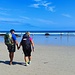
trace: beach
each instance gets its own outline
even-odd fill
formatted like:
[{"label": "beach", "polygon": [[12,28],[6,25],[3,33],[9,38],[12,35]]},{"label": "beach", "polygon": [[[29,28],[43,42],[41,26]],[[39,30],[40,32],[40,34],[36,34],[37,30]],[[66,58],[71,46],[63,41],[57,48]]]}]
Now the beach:
[{"label": "beach", "polygon": [[24,64],[24,60],[23,55],[24,57],[22,50],[22,48],[19,49],[21,50],[16,50],[15,55],[13,62],[13,65],[9,65],[9,60],[8,51],[4,43],[2,41],[0,44],[0,74],[3,75],[75,75],[75,47],[73,46],[59,46],[47,45],[49,46],[45,45],[41,45],[35,44],[35,52],[32,52],[32,61],[30,65],[26,66],[22,65]]}]

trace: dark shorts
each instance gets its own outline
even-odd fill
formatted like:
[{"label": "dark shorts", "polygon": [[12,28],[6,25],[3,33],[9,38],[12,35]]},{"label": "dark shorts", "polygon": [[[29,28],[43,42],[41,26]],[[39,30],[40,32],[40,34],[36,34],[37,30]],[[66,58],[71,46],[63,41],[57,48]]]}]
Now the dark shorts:
[{"label": "dark shorts", "polygon": [[8,45],[7,47],[9,52],[15,52],[16,48],[15,49],[15,44],[13,45]]},{"label": "dark shorts", "polygon": [[29,49],[23,48],[24,55],[27,56],[31,56],[31,51],[32,51],[30,47]]}]

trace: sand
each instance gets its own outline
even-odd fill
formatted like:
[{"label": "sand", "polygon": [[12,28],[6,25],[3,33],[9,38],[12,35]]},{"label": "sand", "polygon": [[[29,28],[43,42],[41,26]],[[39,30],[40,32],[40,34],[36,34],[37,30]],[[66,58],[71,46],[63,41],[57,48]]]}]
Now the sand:
[{"label": "sand", "polygon": [[5,45],[3,44],[5,43],[0,43],[0,75],[75,75],[75,47],[69,46],[51,46],[39,45],[35,45],[35,52],[32,52],[32,61],[30,65],[29,66],[25,66],[23,65],[24,61],[23,56],[24,56],[21,47],[20,50],[16,50],[15,55],[13,62],[14,63],[13,65],[9,65],[9,58],[8,54],[9,54],[7,49]]}]

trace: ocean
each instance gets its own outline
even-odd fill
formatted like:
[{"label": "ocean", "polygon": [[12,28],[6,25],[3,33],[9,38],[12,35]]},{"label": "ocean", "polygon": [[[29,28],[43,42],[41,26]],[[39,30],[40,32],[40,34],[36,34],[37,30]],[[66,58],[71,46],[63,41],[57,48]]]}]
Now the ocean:
[{"label": "ocean", "polygon": [[35,44],[39,44],[40,46],[40,44],[45,45],[49,45],[62,46],[75,46],[75,36],[67,35],[69,36],[65,35],[67,36],[62,35],[62,36],[57,35],[49,36],[39,35],[35,35],[34,37],[33,35],[33,39],[35,43]]},{"label": "ocean", "polygon": [[[30,36],[31,36],[35,44],[41,45],[39,44],[44,45],[49,45],[62,46],[75,46],[75,32],[31,32]],[[21,36],[21,37],[17,37],[18,42],[20,42],[22,37],[23,36],[24,32],[17,32],[15,33]],[[0,36],[0,42],[4,42],[4,36]],[[44,35],[47,33],[49,33],[49,35]],[[1,32],[2,34],[6,32]]]}]

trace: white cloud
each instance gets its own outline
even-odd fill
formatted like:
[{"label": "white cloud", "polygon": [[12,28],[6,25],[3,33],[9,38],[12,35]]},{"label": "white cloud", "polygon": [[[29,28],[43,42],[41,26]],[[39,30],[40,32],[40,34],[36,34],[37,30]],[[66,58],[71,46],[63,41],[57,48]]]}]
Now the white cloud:
[{"label": "white cloud", "polygon": [[39,4],[33,4],[28,7],[30,7],[39,8]]},{"label": "white cloud", "polygon": [[43,19],[37,19],[37,21],[38,21],[45,24],[50,24],[48,25],[52,24],[56,24],[52,21]]},{"label": "white cloud", "polygon": [[46,8],[48,9],[48,10],[52,12],[55,12],[54,8],[55,10],[55,6],[51,6]]},{"label": "white cloud", "polygon": [[21,18],[26,20],[30,20],[30,18],[25,16],[20,16]]},{"label": "white cloud", "polygon": [[8,16],[11,15],[7,12],[11,11],[11,9],[1,8],[0,9],[0,15]]},{"label": "white cloud", "polygon": [[42,8],[43,7],[48,10],[52,12],[54,12],[54,10],[55,6],[51,6],[52,2],[45,1],[41,0],[35,0],[33,1],[37,3],[35,3],[30,5],[30,7],[38,8]]},{"label": "white cloud", "polygon": [[72,16],[68,14],[63,14],[61,15],[69,18],[72,18]]},{"label": "white cloud", "polygon": [[4,23],[11,24],[19,24],[24,23],[21,19],[17,19],[11,18],[0,18],[0,23]]},{"label": "white cloud", "polygon": [[41,1],[38,3],[42,6],[46,7],[52,4],[52,2],[42,1]]},{"label": "white cloud", "polygon": [[10,21],[15,19],[9,18],[0,18],[0,21]]},{"label": "white cloud", "polygon": [[53,3],[50,2],[43,2],[41,5],[45,7],[49,7],[47,6]]}]

